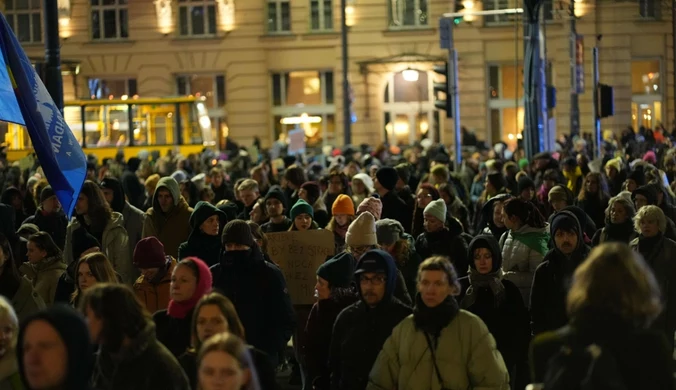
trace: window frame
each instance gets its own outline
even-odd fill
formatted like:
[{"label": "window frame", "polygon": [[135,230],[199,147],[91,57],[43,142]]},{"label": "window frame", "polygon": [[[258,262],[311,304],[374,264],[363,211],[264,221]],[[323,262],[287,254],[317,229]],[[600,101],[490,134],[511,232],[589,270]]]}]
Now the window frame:
[{"label": "window frame", "polygon": [[[661,1],[657,0],[638,0],[639,14],[639,18],[642,20],[661,20]],[[652,6],[653,11],[653,15],[649,15],[649,11]]]},{"label": "window frame", "polygon": [[[29,0],[31,2],[28,9],[21,9],[17,10],[14,6],[12,10],[7,9],[7,4],[5,1],[3,13],[8,21],[11,17],[11,23],[12,29],[20,43],[25,44],[40,44],[44,42],[44,29],[42,24],[43,18],[43,11],[42,2],[39,0]],[[18,28],[18,18],[22,15],[28,15],[29,19],[29,24],[30,40],[26,41],[22,41],[19,39]],[[36,40],[35,33],[35,28],[34,17],[36,13],[38,16],[38,26],[40,30],[40,35]],[[38,4],[37,8],[31,8],[30,6],[36,3]]]},{"label": "window frame", "polygon": [[[522,107],[525,111],[525,95],[518,99],[518,90],[516,98],[506,98],[502,97],[502,82],[503,80],[502,67],[505,66],[515,67],[515,61],[498,61],[496,62],[487,62],[485,69],[485,78],[486,92],[485,96],[486,102],[486,116],[485,114],[486,126],[487,144],[493,144],[497,142],[505,142],[503,138],[507,136],[504,132],[504,109],[516,109],[516,114],[518,119],[518,110]],[[498,84],[500,87],[497,98],[493,99],[490,96],[490,72],[492,67],[497,67],[498,71]],[[501,137],[498,141],[493,139],[492,114],[492,110],[498,110],[500,126],[499,132]],[[517,63],[517,71],[519,66],[523,67],[523,62]],[[514,102],[518,102],[517,106]]]},{"label": "window frame", "polygon": [[[214,99],[215,105],[211,107],[207,106],[208,110],[223,108],[226,104],[227,100],[227,85],[225,73],[179,73],[181,74],[174,74],[175,88],[177,95],[190,95],[194,93],[190,89],[190,85],[189,78],[196,76],[201,77],[209,76],[212,80],[212,85],[214,93]],[[185,93],[181,92],[179,84],[181,79],[185,79],[185,85],[186,89]],[[222,78],[222,90],[220,90],[220,83],[219,78]]]},{"label": "window frame", "polygon": [[[291,4],[291,0],[267,0],[265,4],[264,12],[266,13],[265,19],[267,24],[266,33],[271,35],[286,34],[290,34],[292,31],[292,23]],[[288,30],[283,29],[283,25],[282,8],[283,4],[287,4],[289,9]],[[269,10],[271,4],[274,4],[275,14],[275,29],[273,30],[270,29],[269,19]]]},{"label": "window frame", "polygon": [[[217,36],[219,26],[218,3],[214,0],[179,0],[177,3],[177,35],[181,37],[192,38],[212,37]],[[199,7],[203,9],[204,15],[204,34],[194,34],[194,28],[190,14],[190,9],[193,7]],[[182,34],[181,11],[181,10],[186,8],[187,34]],[[209,8],[213,8],[213,14],[214,25],[210,26]]]},{"label": "window frame", "polygon": [[[108,99],[108,96],[103,96],[100,98],[92,98],[91,92],[89,88],[89,81],[92,79],[96,79],[107,82],[115,81],[116,82],[121,81],[125,81],[125,94],[130,98],[138,94],[138,78],[136,77],[117,76],[109,77],[98,77],[95,75],[86,76],[86,88],[87,92],[86,98],[93,100],[104,100]],[[120,99],[123,95],[118,96],[114,96],[115,99]]]},{"label": "window frame", "polygon": [[[405,5],[405,0],[389,0],[388,5],[388,9],[389,29],[395,30],[402,29],[412,29],[431,28],[429,20],[430,14],[430,0],[414,0],[415,14],[413,18],[414,24],[405,24],[406,16]],[[424,24],[420,22],[419,14],[422,13],[422,5],[424,4],[426,22]],[[393,4],[404,3],[401,13],[398,9],[396,11],[392,9]],[[396,12],[399,22],[397,22],[394,17]]]},{"label": "window frame", "polygon": [[[329,0],[329,7],[330,19],[329,17],[330,26],[327,27],[326,9],[325,2],[327,0],[309,0],[309,25],[310,31],[315,32],[330,32],[334,31],[335,27],[334,18],[334,4],[333,0]],[[317,3],[318,15],[317,28],[313,28],[313,24],[314,20],[312,12],[313,3]]]},{"label": "window frame", "polygon": [[[271,107],[292,107],[295,105],[287,104],[286,90],[287,91],[286,75],[295,72],[301,72],[310,71],[319,73],[320,85],[320,95],[321,101],[319,105],[335,105],[335,85],[333,87],[332,92],[332,97],[333,103],[329,103],[329,97],[327,85],[327,75],[332,74],[331,80],[335,84],[335,71],[331,69],[294,69],[295,70],[286,71],[270,72],[270,97],[271,95],[270,104]],[[280,93],[280,104],[275,106],[274,101],[274,88],[275,90],[274,79],[275,76],[279,76],[280,83],[279,87]],[[319,106],[317,105],[305,105],[308,106]]]},{"label": "window frame", "polygon": [[[89,15],[90,35],[90,39],[97,42],[104,41],[124,41],[129,39],[129,4],[128,0],[115,0],[117,4],[109,5],[104,5],[101,0],[96,0],[100,3],[97,5],[92,4],[92,0],[89,1],[90,11]],[[104,13],[111,10],[115,10],[116,37],[105,37],[105,32]],[[122,37],[122,25],[120,15],[122,11],[126,12],[126,26],[127,37]],[[95,30],[92,18],[94,13],[98,13],[99,23],[98,31],[99,35],[98,39],[94,36]],[[120,1],[125,1],[125,4],[120,4]]]}]

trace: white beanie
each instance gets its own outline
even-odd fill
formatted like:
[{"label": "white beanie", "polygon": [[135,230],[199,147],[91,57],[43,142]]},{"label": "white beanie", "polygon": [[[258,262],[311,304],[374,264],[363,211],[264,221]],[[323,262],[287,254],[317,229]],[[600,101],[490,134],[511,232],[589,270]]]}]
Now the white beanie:
[{"label": "white beanie", "polygon": [[428,214],[436,218],[441,222],[445,222],[446,220],[447,207],[443,199],[439,198],[439,199],[432,201],[426,206],[424,210],[424,214]]},{"label": "white beanie", "polygon": [[377,245],[376,224],[374,216],[369,212],[362,212],[349,226],[347,232],[345,241],[347,245],[352,247],[369,246],[373,246]]}]

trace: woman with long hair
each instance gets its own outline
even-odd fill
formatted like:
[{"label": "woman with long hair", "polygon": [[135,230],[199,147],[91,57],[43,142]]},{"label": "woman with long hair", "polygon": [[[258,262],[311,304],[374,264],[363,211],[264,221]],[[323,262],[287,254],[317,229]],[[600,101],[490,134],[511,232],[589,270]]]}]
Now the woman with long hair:
[{"label": "woman with long hair", "polygon": [[579,193],[576,203],[592,220],[596,226],[603,226],[605,222],[605,211],[608,206],[610,198],[607,183],[604,176],[600,173],[596,172],[591,172],[585,176],[583,185]]},{"label": "woman with long hair", "polygon": [[66,265],[63,261],[62,252],[54,242],[49,234],[45,232],[39,232],[29,237],[27,245],[27,254],[28,262],[26,262],[19,268],[20,272],[31,280],[36,292],[43,300],[48,307],[54,303],[56,290],[59,280],[62,275],[66,270]]},{"label": "woman with long hair", "polygon": [[527,306],[530,301],[530,292],[535,271],[549,249],[548,245],[550,238],[544,217],[533,203],[519,198],[510,198],[504,202],[503,213],[503,222],[509,230],[503,234],[500,240],[500,244],[503,261],[502,269],[504,270],[506,279],[512,281],[520,290]]},{"label": "woman with long hair", "polygon": [[[191,326],[191,348],[179,357],[179,361],[190,381],[192,389],[197,389],[197,356],[204,343],[212,336],[226,332],[234,335],[245,341],[245,330],[231,301],[226,297],[215,291],[202,297],[195,308]],[[274,390],[279,388],[275,378],[275,370],[265,353],[250,346],[247,346],[251,355],[253,363],[257,370],[262,388]]]},{"label": "woman with long hair", "polygon": [[112,266],[106,256],[100,252],[94,252],[86,255],[79,260],[77,265],[75,277],[75,290],[71,296],[70,302],[74,307],[78,307],[79,301],[86,290],[99,283],[118,283],[118,278]]},{"label": "woman with long hair", "polygon": [[[607,352],[617,365],[615,371],[620,377],[612,378],[628,389],[644,389],[648,383],[651,389],[674,389],[673,381],[671,351],[664,335],[649,328],[662,311],[660,288],[652,271],[639,254],[632,252],[625,243],[607,243],[595,248],[575,272],[567,297],[567,313],[570,320],[568,325],[561,329],[540,335],[533,341],[530,359],[533,376],[531,381],[543,384],[554,372],[549,370],[553,355],[558,351],[572,351],[586,349],[593,345],[603,354]],[[569,377],[563,379],[576,380]]]},{"label": "woman with long hair", "polygon": [[124,220],[121,214],[113,211],[108,204],[99,186],[91,181],[85,181],[75,207],[75,216],[67,226],[66,243],[64,250],[64,259],[67,265],[76,260],[72,243],[73,233],[79,229],[83,229],[94,237],[101,245],[100,249],[107,257],[115,270],[122,278],[123,282],[131,286],[138,275],[138,271],[133,266],[130,252],[128,247],[130,239],[124,226]]},{"label": "woman with long hair", "polygon": [[348,195],[340,194],[335,200],[332,206],[332,216],[326,228],[328,230],[334,233],[335,251],[334,253],[341,253],[345,247],[345,240],[348,228],[355,219],[355,210],[353,201]]},{"label": "woman with long hair", "polygon": [[[223,389],[242,390],[259,390],[263,388],[259,383],[257,374],[251,358],[249,350],[241,338],[229,333],[220,333],[207,340],[200,350],[197,360],[198,372],[198,389],[203,390],[219,390]],[[227,372],[231,375],[224,377],[221,372]]]},{"label": "woman with long hair", "polygon": [[622,242],[627,244],[637,237],[637,233],[634,228],[634,224],[633,220],[636,210],[630,198],[619,195],[610,199],[607,207],[605,211],[606,218],[604,227],[598,230],[592,239],[592,248],[600,244],[610,242]]},{"label": "woman with long hair", "polygon": [[328,187],[322,196],[322,200],[331,218],[332,214],[332,206],[339,195],[343,194],[351,198],[351,192],[349,184],[349,180],[346,174],[338,170],[332,170],[328,176]]}]

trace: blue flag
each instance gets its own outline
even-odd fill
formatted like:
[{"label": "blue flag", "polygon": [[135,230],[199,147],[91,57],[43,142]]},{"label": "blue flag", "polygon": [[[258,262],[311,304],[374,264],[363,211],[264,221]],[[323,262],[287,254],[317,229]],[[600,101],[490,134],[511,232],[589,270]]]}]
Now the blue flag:
[{"label": "blue flag", "polygon": [[[66,123],[59,109],[54,102],[33,67],[3,15],[0,15],[0,47],[14,91],[14,99],[18,104],[38,159],[49,183],[52,187],[66,214],[70,219],[86,176],[86,158],[80,145]],[[12,111],[0,111],[0,120],[15,122]],[[0,94],[4,91],[0,87]]]}]

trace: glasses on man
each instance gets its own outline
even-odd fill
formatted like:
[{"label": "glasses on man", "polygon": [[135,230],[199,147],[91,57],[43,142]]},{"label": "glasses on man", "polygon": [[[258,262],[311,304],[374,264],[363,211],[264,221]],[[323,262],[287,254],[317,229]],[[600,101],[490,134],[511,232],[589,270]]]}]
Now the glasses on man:
[{"label": "glasses on man", "polygon": [[385,280],[385,275],[375,275],[377,276],[369,277],[371,278],[364,276],[360,277],[360,284],[363,285],[367,285],[380,286],[384,284]]}]

